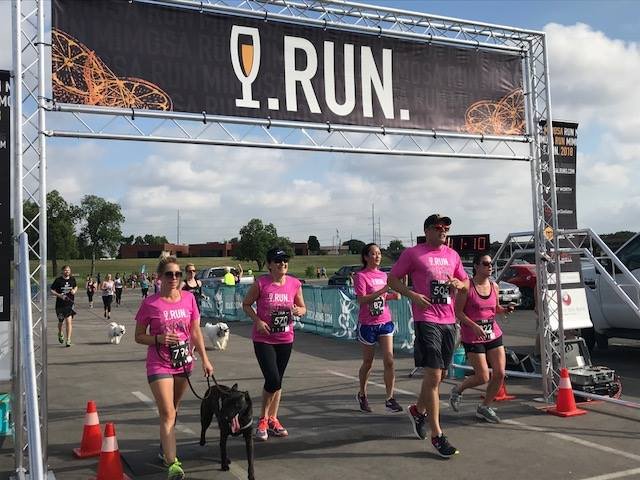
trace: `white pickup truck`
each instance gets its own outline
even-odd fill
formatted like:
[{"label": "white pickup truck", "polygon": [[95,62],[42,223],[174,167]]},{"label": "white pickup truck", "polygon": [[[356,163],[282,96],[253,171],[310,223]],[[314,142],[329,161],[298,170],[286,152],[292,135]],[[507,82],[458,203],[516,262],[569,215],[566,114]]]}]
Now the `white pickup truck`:
[{"label": "white pickup truck", "polygon": [[[604,350],[608,345],[608,339],[612,337],[634,339],[640,339],[640,315],[622,299],[602,274],[591,264],[584,264],[582,269],[590,316],[594,327],[594,329],[582,329],[582,334],[590,350],[596,345]],[[618,258],[633,275],[636,279],[640,280],[640,233],[638,233],[615,252]],[[632,285],[622,287],[634,302],[636,306],[640,305],[640,292]],[[621,273],[616,273],[616,282],[624,284]]]}]

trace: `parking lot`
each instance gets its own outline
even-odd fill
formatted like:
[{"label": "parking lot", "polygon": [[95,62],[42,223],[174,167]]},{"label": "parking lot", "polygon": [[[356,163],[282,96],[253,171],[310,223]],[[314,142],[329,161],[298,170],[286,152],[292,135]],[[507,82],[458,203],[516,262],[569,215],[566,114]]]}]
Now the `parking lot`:
[{"label": "parking lot", "polygon": [[[473,411],[482,391],[466,394],[461,413],[453,413],[446,402],[451,380],[443,386],[442,422],[446,433],[462,453],[449,461],[438,458],[427,443],[414,438],[407,414],[385,414],[381,364],[375,363],[369,395],[374,412],[368,415],[356,411],[357,373],[361,358],[358,343],[298,333],[284,388],[281,418],[291,436],[256,444],[256,479],[304,479],[473,478],[560,478],[600,480],[619,478],[640,478],[640,411],[594,401],[584,407],[589,414],[564,420],[541,412],[539,382],[510,378],[507,389],[518,399],[497,405],[503,423],[496,426],[477,422]],[[55,338],[56,316],[49,314],[49,464],[57,478],[74,480],[96,475],[97,459],[76,460],[71,455],[72,449],[79,446],[87,400],[96,400],[101,423],[114,422],[126,473],[133,479],[163,479],[167,475],[157,460],[158,440],[158,421],[145,374],[145,348],[133,342],[133,318],[139,302],[137,291],[127,291],[121,308],[115,309],[112,320],[125,324],[128,331],[120,345],[106,344],[106,324],[101,307],[91,310],[82,305],[75,323],[73,348],[62,348]],[[230,440],[231,472],[220,472],[217,427],[209,428],[206,447],[199,447],[199,401],[188,391],[178,418],[178,451],[189,479],[246,479],[244,444],[239,438]],[[257,414],[262,382],[249,337],[250,327],[244,324],[231,324],[232,336],[226,352],[209,352],[214,361],[219,383],[236,384],[251,393]],[[623,398],[640,403],[640,342],[612,340],[609,350],[594,353],[594,363],[612,367],[623,377]],[[531,311],[516,312],[504,326],[506,344],[520,351],[532,350],[535,320]],[[414,362],[410,353],[396,352],[397,398],[404,407],[414,400],[420,385],[419,377],[407,378]],[[0,476],[7,479],[13,467],[13,447],[6,437],[0,452]],[[203,394],[206,383],[196,375],[194,387]]]}]

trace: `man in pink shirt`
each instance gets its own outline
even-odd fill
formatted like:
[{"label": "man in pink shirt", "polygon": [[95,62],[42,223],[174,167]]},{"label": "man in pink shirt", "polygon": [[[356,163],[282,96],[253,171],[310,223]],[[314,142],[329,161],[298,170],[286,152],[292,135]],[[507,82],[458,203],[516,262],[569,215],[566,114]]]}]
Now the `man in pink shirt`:
[{"label": "man in pink shirt", "polygon": [[[424,375],[420,392],[416,404],[409,407],[408,411],[414,431],[419,438],[423,440],[427,438],[427,426],[431,428],[431,443],[441,457],[448,458],[460,452],[450,444],[440,428],[439,417],[439,386],[444,375],[451,362],[455,343],[455,325],[456,321],[453,301],[456,291],[465,287],[469,282],[458,253],[446,245],[451,218],[432,213],[424,222],[424,230],[426,242],[404,250],[388,276],[388,284],[391,289],[411,299],[415,333],[414,352],[415,366],[424,368]],[[411,290],[401,279],[410,274],[413,286]]]}]

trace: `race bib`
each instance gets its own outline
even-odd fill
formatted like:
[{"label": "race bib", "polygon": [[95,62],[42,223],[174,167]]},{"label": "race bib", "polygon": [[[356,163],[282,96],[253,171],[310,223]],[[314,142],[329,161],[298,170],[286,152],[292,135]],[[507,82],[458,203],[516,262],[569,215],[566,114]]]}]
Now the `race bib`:
[{"label": "race bib", "polygon": [[431,280],[431,304],[440,304],[447,305],[451,304],[450,289],[448,282],[436,280]]},{"label": "race bib", "polygon": [[377,297],[373,302],[369,304],[369,311],[371,316],[376,317],[381,315],[384,311],[384,298],[382,297]]},{"label": "race bib", "polygon": [[193,357],[191,355],[190,347],[188,342],[182,342],[176,345],[169,345],[170,354],[172,367],[177,368],[183,367],[189,364],[193,361]]},{"label": "race bib", "polygon": [[289,324],[291,321],[291,311],[288,309],[279,309],[271,312],[271,332],[276,333],[289,332]]},{"label": "race bib", "polygon": [[484,340],[489,341],[495,339],[495,334],[493,330],[494,322],[494,318],[489,318],[491,319],[483,320],[477,322],[483,330],[484,334]]}]

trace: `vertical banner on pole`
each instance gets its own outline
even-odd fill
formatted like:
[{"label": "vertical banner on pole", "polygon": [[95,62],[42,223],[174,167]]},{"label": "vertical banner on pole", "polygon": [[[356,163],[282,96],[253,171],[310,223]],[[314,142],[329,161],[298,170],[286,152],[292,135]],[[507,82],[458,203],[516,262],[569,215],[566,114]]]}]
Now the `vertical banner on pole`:
[{"label": "vertical banner on pole", "polygon": [[11,260],[12,247],[11,242],[11,224],[10,201],[11,194],[10,175],[10,76],[8,71],[0,71],[0,271],[5,272],[0,278],[0,321],[10,321],[10,300]]},{"label": "vertical banner on pole", "polygon": [[[577,131],[578,124],[574,122],[567,122],[553,121],[553,128],[556,192],[558,216],[558,228],[563,229],[577,229],[576,198]],[[592,326],[590,319],[581,271],[581,265],[580,256],[576,254],[562,254],[560,259],[561,271],[559,275],[550,273],[549,284],[553,286],[559,276],[562,287],[562,302],[564,325],[565,329],[583,328]],[[560,247],[571,247],[564,238],[560,238]],[[548,146],[543,144],[543,156],[548,155]],[[544,234],[551,237],[554,232],[548,231]],[[544,191],[545,198],[550,196],[550,192]],[[557,329],[557,325],[551,324],[552,328]],[[551,211],[544,214],[551,216]],[[549,171],[542,174],[549,175]]]}]

